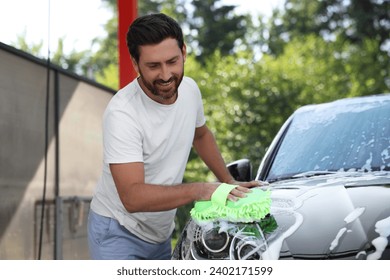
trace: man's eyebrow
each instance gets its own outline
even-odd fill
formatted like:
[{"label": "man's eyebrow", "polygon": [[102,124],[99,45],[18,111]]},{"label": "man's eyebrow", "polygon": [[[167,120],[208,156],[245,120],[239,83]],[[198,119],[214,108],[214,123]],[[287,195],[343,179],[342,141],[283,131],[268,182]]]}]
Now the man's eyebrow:
[{"label": "man's eyebrow", "polygon": [[160,62],[146,62],[145,64],[148,66],[156,66],[160,64]]},{"label": "man's eyebrow", "polygon": [[173,57],[172,58],[167,60],[167,62],[173,61],[178,59],[179,57],[179,55]]},{"label": "man's eyebrow", "polygon": [[[155,66],[161,64],[161,62],[155,62],[152,61],[144,63],[149,66]],[[179,56],[180,55],[175,56],[165,61],[166,62],[171,62],[176,60],[180,57]]]}]

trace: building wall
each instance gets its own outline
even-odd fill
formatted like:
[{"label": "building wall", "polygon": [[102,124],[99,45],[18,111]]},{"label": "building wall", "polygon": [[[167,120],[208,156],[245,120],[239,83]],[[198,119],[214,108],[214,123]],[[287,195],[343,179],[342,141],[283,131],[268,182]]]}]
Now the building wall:
[{"label": "building wall", "polygon": [[[88,255],[86,235],[86,225],[89,202],[100,174],[102,163],[102,140],[101,119],[104,110],[114,91],[53,66],[47,67],[47,63],[3,44],[0,44],[0,259],[37,259],[39,254],[44,259],[62,258],[67,259],[87,259]],[[44,209],[42,221],[42,208]]]}]

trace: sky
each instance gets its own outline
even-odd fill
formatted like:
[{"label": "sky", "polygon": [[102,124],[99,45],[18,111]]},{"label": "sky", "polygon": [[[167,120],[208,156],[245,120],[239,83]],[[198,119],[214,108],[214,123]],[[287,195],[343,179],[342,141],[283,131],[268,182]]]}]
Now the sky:
[{"label": "sky", "polygon": [[[110,10],[105,7],[101,0],[0,0],[0,42],[11,45],[16,43],[18,35],[25,37],[28,44],[36,44],[43,43],[42,50],[45,50],[42,56],[46,56],[49,41],[51,52],[56,50],[59,37],[64,39],[64,51],[67,53],[73,50],[80,51],[97,47],[92,45],[93,38],[104,38],[104,25],[112,16]],[[274,8],[284,0],[221,0],[221,3],[228,5],[237,5],[236,13],[244,13],[248,12],[254,15],[260,14],[265,15],[269,15]]]}]

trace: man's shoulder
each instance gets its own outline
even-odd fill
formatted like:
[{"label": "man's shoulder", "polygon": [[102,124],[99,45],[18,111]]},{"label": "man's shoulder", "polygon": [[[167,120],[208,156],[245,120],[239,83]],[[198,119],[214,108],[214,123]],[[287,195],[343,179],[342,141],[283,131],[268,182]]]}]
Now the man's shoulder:
[{"label": "man's shoulder", "polygon": [[197,84],[193,78],[186,76],[184,76],[182,82],[183,83],[187,85],[192,86],[198,87]]},{"label": "man's shoulder", "polygon": [[180,88],[187,91],[190,90],[197,92],[199,92],[200,91],[198,86],[194,79],[190,78],[192,77],[184,76]]},{"label": "man's shoulder", "polygon": [[132,104],[136,101],[138,92],[138,88],[134,82],[132,82],[117,91],[111,99],[109,103],[108,107],[113,107],[118,109],[122,107],[126,107]]},{"label": "man's shoulder", "polygon": [[138,81],[134,80],[122,88],[117,91],[114,96],[120,96],[117,98],[130,98],[134,96],[134,94],[138,92],[137,82]]}]

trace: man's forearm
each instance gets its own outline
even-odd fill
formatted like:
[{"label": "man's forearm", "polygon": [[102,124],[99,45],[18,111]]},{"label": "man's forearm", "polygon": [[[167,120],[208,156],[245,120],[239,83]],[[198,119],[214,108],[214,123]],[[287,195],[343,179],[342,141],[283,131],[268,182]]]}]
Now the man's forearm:
[{"label": "man's forearm", "polygon": [[202,136],[194,140],[194,147],[196,151],[200,157],[208,167],[212,171],[219,181],[227,183],[232,181],[233,179],[226,166],[226,164],[219,150],[214,136],[210,130],[206,130],[208,131],[202,135]]},{"label": "man's forearm", "polygon": [[132,213],[139,212],[150,212],[165,211],[177,208],[197,200],[210,200],[212,195],[220,183],[188,183],[177,185],[171,185],[167,186],[140,183],[129,186],[126,192],[120,195],[123,204],[127,211]]}]

